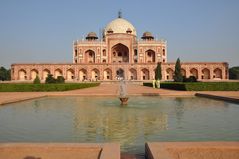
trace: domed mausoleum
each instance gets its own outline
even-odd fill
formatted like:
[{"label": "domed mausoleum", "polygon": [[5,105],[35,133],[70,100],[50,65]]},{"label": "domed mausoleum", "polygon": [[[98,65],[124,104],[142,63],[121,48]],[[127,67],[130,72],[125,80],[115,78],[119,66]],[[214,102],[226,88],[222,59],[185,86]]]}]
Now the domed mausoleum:
[{"label": "domed mausoleum", "polygon": [[[148,31],[144,32],[138,39],[136,29],[128,20],[123,18],[120,14],[118,17],[107,24],[103,32],[98,35],[94,32],[89,32],[84,40],[77,40],[73,42],[73,63],[58,63],[54,64],[50,63],[12,64],[11,70],[12,80],[21,81],[29,81],[34,80],[37,75],[44,82],[48,74],[52,74],[54,77],[63,76],[68,81],[74,82],[91,81],[109,81],[122,79],[134,81],[138,81],[153,80],[155,75],[154,71],[158,62],[162,62],[162,80],[168,81],[173,80],[173,76],[175,64],[174,62],[167,62],[167,57],[168,53],[167,48],[167,41],[160,39],[156,39],[152,33]],[[185,77],[194,76],[199,80],[223,80],[228,79],[228,64],[225,62],[181,62],[181,72]]]}]

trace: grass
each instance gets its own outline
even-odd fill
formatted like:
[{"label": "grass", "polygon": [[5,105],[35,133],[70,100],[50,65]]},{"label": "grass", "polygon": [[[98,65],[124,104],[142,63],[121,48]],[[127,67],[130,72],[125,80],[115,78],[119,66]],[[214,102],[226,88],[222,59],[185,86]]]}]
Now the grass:
[{"label": "grass", "polygon": [[[239,91],[239,82],[161,82],[161,88],[177,90],[192,91]],[[145,83],[142,85],[152,87],[152,83]]]},{"label": "grass", "polygon": [[0,92],[44,92],[61,91],[65,91],[79,89],[87,88],[92,87],[98,86],[101,84],[99,83],[73,83],[55,84],[19,84],[15,84],[8,83],[4,84],[0,84]]}]

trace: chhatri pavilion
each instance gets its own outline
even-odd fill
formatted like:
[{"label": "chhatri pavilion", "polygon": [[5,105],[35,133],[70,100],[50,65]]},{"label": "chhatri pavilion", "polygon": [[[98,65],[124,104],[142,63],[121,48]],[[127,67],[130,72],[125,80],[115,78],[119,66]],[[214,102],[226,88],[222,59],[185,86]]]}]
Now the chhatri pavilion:
[{"label": "chhatri pavilion", "polygon": [[[33,81],[37,75],[43,82],[50,73],[55,77],[62,76],[69,82],[94,81],[98,80],[103,81],[117,80],[120,79],[140,81],[147,80],[153,80],[155,75],[154,71],[158,62],[161,62],[162,70],[162,80],[172,80],[173,78],[175,63],[171,62],[167,62],[167,42],[164,40],[157,40],[151,32],[144,32],[140,40],[137,36],[136,28],[119,14],[118,17],[106,25],[103,32],[103,37],[99,38],[95,32],[89,32],[84,40],[78,40],[73,42],[73,63],[16,63],[11,65],[12,80],[17,81]],[[185,77],[194,76],[199,80],[224,80],[228,79],[228,63],[224,62],[184,62],[180,64],[182,73]]]}]

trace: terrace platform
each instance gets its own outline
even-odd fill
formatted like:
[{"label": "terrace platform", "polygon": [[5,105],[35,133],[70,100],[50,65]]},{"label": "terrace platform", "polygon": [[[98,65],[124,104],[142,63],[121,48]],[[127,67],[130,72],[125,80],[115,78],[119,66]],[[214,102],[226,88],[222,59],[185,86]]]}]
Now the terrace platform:
[{"label": "terrace platform", "polygon": [[238,159],[239,157],[239,142],[149,142],[151,143],[146,143],[146,155],[148,159]]},{"label": "terrace platform", "polygon": [[113,143],[99,144],[82,144],[76,143],[78,144],[60,143],[26,143],[3,143],[5,144],[0,144],[0,158],[3,159],[77,159],[112,159],[120,159],[120,145],[118,144]]}]

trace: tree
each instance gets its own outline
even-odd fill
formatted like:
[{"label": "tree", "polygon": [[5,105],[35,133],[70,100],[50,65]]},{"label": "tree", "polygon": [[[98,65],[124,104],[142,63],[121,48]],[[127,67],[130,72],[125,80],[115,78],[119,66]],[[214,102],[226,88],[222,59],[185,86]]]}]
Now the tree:
[{"label": "tree", "polygon": [[33,82],[35,84],[40,84],[40,79],[38,75],[37,75]]},{"label": "tree", "polygon": [[239,79],[239,66],[235,66],[237,67],[233,67],[229,69],[229,79]]},{"label": "tree", "polygon": [[157,80],[161,80],[162,79],[161,66],[161,62],[159,62],[158,61],[157,66],[155,70],[155,79]]},{"label": "tree", "polygon": [[46,77],[45,83],[50,83],[48,84],[52,83],[56,83],[56,79],[54,78],[52,74],[48,74],[47,79]]},{"label": "tree", "polygon": [[173,77],[175,82],[183,82],[183,77],[181,72],[181,68],[180,59],[178,58],[175,65],[174,77]]},{"label": "tree", "polygon": [[6,68],[2,67],[0,67],[0,80],[2,81],[11,80],[11,70],[9,69],[7,70]]}]

